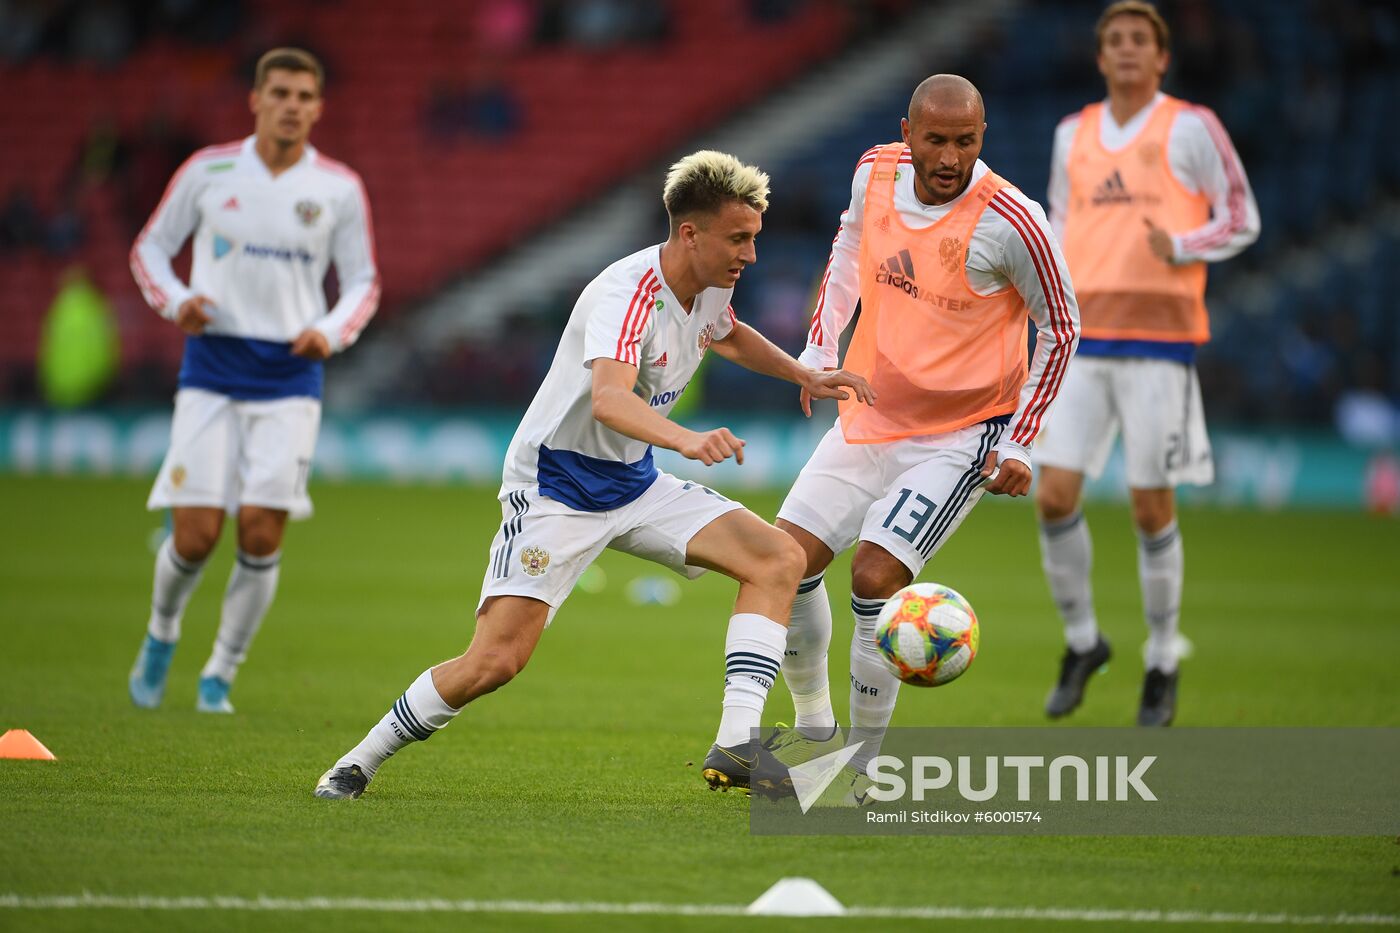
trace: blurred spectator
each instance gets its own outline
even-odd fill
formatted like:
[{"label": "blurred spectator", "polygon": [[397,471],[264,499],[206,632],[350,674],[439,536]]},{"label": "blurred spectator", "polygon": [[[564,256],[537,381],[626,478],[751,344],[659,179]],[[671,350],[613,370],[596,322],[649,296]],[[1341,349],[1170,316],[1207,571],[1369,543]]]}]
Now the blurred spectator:
[{"label": "blurred spectator", "polygon": [[127,168],[128,148],[118,130],[115,120],[110,116],[102,116],[95,121],[80,144],[78,154],[65,182],[65,196],[70,197],[80,197],[85,190],[106,184]]},{"label": "blurred spectator", "polygon": [[80,267],[72,267],[64,273],[60,289],[46,317],[38,355],[38,375],[44,399],[55,407],[70,408],[87,404],[101,395],[115,373],[118,359],[117,335],[111,310],[106,298],[90,281],[85,270]]},{"label": "blurred spectator", "polygon": [[121,204],[127,231],[134,237],[159,202],[167,183],[178,168],[200,145],[195,137],[176,124],[165,111],[156,111],[149,116],[129,148],[126,161],[126,170],[121,179]]},{"label": "blurred spectator", "polygon": [[1350,386],[1339,394],[1335,408],[1335,422],[1337,430],[1348,442],[1359,446],[1387,448],[1400,444],[1400,409],[1384,392],[1384,366],[1381,355],[1367,349],[1358,355]]},{"label": "blurred spectator", "polygon": [[44,241],[44,247],[50,253],[57,256],[67,256],[72,254],[83,244],[85,237],[85,225],[75,198],[65,199],[46,225]]},{"label": "blurred spectator", "polygon": [[523,108],[515,90],[497,74],[479,70],[476,76],[460,87],[444,85],[434,89],[427,104],[426,123],[430,135],[440,142],[451,142],[463,137],[497,141],[509,138],[520,130],[523,120]]},{"label": "blurred spectator", "polygon": [[10,63],[21,63],[41,51],[46,34],[62,11],[60,4],[41,2],[37,0],[0,0],[0,56]]},{"label": "blurred spectator", "polygon": [[532,0],[482,0],[474,6],[474,29],[476,41],[494,55],[508,55],[522,51],[532,42],[537,26],[538,12]]},{"label": "blurred spectator", "polygon": [[118,0],[86,0],[73,10],[68,27],[68,49],[75,58],[109,67],[118,65],[131,51],[137,39],[132,9]]},{"label": "blurred spectator", "polygon": [[562,43],[579,46],[589,50],[601,51],[632,42],[657,42],[669,33],[669,4],[660,0],[544,0],[539,11],[537,38],[544,43]]},{"label": "blurred spectator", "polygon": [[13,190],[0,211],[0,250],[15,251],[42,245],[44,240],[44,223],[35,204],[32,193],[26,186]]}]

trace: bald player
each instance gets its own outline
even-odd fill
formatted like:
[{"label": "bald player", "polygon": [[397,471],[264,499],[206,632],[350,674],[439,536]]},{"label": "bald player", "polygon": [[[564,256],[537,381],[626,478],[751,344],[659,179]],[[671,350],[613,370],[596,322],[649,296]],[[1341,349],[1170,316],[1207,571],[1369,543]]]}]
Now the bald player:
[{"label": "bald player", "polygon": [[[783,673],[796,707],[795,728],[777,732],[768,743],[779,759],[794,763],[840,747],[826,676],[832,614],[822,576],[835,555],[854,545],[851,587],[855,629],[850,650],[851,742],[863,741],[839,790],[846,803],[860,803],[868,780],[863,773],[892,715],[899,682],[882,664],[872,634],[883,602],[914,579],[954,532],[984,493],[1024,497],[1031,482],[1031,446],[1057,393],[1078,338],[1078,310],[1062,256],[1041,208],[979,160],[986,125],[980,92],[960,75],[936,75],[922,82],[913,93],[900,142],[873,147],[860,158],[819,294],[802,363],[828,370],[838,366],[838,342],[859,301],[862,309],[843,369],[866,377],[879,400],[874,407],[840,403],[840,417],[818,446],[782,506],[777,524],[800,544],[807,563],[792,610]],[[1034,360],[1027,361],[1027,321],[1038,328]]]},{"label": "bald player", "polygon": [[1244,170],[1222,125],[1212,111],[1163,94],[1159,88],[1169,60],[1168,27],[1151,3],[1129,0],[1108,6],[1097,24],[1098,62],[1109,96],[1062,120],[1054,138],[1049,196],[1052,221],[1060,234],[1083,306],[1084,343],[1064,383],[1064,401],[1046,427],[1036,494],[1043,568],[1064,626],[1067,643],[1058,678],[1046,701],[1046,714],[1054,719],[1069,714],[1081,703],[1088,677],[1109,660],[1110,645],[1099,633],[1090,583],[1092,544],[1079,502],[1085,473],[1098,477],[1121,430],[1138,548],[1138,573],[1149,636],[1137,722],[1144,726],[1169,726],[1175,714],[1178,673],[1177,627],[1184,575],[1184,552],[1176,518],[1174,486],[1213,482],[1213,462],[1194,362],[1197,347],[1210,337],[1205,302],[1206,264],[1235,256],[1259,236],[1259,215]]}]

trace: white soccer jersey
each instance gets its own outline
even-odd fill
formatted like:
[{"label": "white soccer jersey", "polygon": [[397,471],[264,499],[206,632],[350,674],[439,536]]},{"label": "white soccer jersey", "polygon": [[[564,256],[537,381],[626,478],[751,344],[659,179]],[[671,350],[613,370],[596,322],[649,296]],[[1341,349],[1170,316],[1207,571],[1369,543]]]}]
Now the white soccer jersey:
[{"label": "white soccer jersey", "polygon": [[597,421],[592,414],[592,361],[599,358],[620,360],[639,368],[634,392],[663,416],[669,413],[693,376],[711,342],[728,336],[736,321],[730,302],[733,289],[709,288],[698,293],[688,314],[661,276],[660,245],[648,247],[609,266],[583,290],[569,318],[550,369],[515,434],[505,458],[502,492],[538,484],[543,494],[581,511],[600,511],[620,507],[642,495],[657,476],[650,445],[617,432]]},{"label": "white soccer jersey", "polygon": [[[214,305],[207,335],[286,343],[310,326],[324,334],[334,352],[352,345],[376,309],[379,292],[369,205],[358,174],[307,145],[301,161],[274,177],[257,154],[253,138],[199,150],[176,172],[155,212],[132,246],[131,269],[149,305],[173,321],[180,304],[197,293],[209,297]],[[175,274],[170,263],[193,231],[194,235],[191,282],[187,287]],[[328,315],[323,284],[330,261],[335,261],[341,295]]]},{"label": "white soccer jersey", "polygon": [[[997,193],[979,219],[968,247],[965,265],[968,283],[976,293],[988,295],[1011,286],[1020,294],[1037,329],[1036,349],[1010,425],[995,448],[999,458],[1010,457],[1030,465],[1029,448],[1053,399],[1078,339],[1079,311],[1064,258],[1040,206],[1017,189],[1008,187]],[[838,366],[839,338],[851,321],[860,295],[858,262],[866,191],[878,147],[864,154],[854,173],[850,206],[844,211],[818,295],[807,345],[799,361],[816,369]],[[948,213],[966,193],[943,205],[925,205],[916,194],[910,154],[907,147],[899,163],[911,169],[896,174],[894,203],[904,224],[916,229],[929,227]],[[969,182],[968,191],[990,170],[981,160],[976,162]]]},{"label": "white soccer jersey", "polygon": [[[1232,257],[1257,240],[1260,230],[1259,211],[1242,164],[1222,124],[1208,107],[1190,106],[1179,112],[1168,135],[1167,154],[1173,177],[1189,191],[1205,193],[1211,203],[1211,218],[1202,227],[1172,235],[1176,262],[1218,262]],[[1050,219],[1057,233],[1062,233],[1069,196],[1068,157],[1082,116],[1078,111],[1062,120],[1055,133],[1047,198]],[[1100,142],[1108,151],[1117,151],[1131,143],[1166,96],[1160,91],[1149,104],[1119,127],[1106,103],[1100,121]]]}]

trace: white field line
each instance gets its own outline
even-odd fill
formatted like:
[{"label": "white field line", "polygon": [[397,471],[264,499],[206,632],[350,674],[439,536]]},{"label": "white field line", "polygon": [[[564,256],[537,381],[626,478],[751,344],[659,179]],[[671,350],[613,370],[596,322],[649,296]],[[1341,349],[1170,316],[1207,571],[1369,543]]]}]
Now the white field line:
[{"label": "white field line", "polygon": [[[240,911],[283,912],[473,913],[745,917],[748,909],[744,905],[484,900],[345,898],[295,898],[216,896],[163,897],[142,895],[122,896],[85,893],[77,895],[34,896],[0,893],[0,909],[33,910]],[[897,908],[847,907],[844,916],[854,918],[1057,921],[1080,923],[1209,924],[1276,926],[1400,926],[1400,915],[1356,914],[1303,915],[1280,912],[1225,912],[1023,907],[1019,908],[942,906]]]}]

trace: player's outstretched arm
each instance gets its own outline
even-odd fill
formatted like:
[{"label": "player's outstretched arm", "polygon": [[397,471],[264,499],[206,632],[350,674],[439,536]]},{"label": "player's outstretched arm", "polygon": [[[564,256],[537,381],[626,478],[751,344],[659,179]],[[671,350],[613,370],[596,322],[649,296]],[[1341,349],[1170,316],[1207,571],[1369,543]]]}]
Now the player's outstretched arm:
[{"label": "player's outstretched arm", "polygon": [[816,370],[804,366],[753,328],[742,322],[736,322],[728,335],[724,339],[714,341],[711,345],[721,356],[750,370],[794,383],[802,387],[801,404],[805,415],[810,416],[810,401],[814,398],[848,399],[853,391],[857,399],[866,404],[873,404],[877,396],[864,378],[857,374],[838,369]]},{"label": "player's outstretched arm", "polygon": [[744,441],[722,427],[706,432],[691,431],[655,411],[633,391],[637,376],[637,368],[631,364],[612,359],[600,357],[592,360],[592,411],[596,420],[615,431],[643,442],[677,451],[687,458],[697,460],[708,466],[725,460],[732,455],[742,465]]}]

